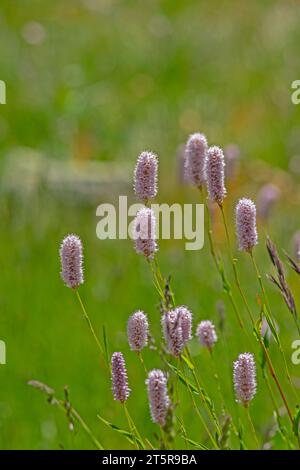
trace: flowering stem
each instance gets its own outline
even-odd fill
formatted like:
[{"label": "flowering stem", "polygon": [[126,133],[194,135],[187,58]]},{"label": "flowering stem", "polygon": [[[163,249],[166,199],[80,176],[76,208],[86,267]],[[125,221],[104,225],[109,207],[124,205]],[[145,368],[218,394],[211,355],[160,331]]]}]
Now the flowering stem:
[{"label": "flowering stem", "polygon": [[[93,337],[94,337],[96,344],[104,358],[106,357],[105,356],[102,346],[96,334],[92,324],[85,308],[78,290],[76,290],[76,295],[80,304],[83,314],[84,317],[87,322],[89,328]],[[105,359],[105,363],[106,363],[106,359]]]},{"label": "flowering stem", "polygon": [[[259,334],[259,343],[263,350],[270,372],[270,373],[274,380],[284,403],[290,419],[293,424],[293,418],[285,395],[278,379],[268,352],[263,341]],[[247,301],[240,284],[237,271],[234,260],[232,259],[233,268],[236,282],[238,288],[245,305],[253,326],[254,328],[255,324],[254,319],[252,315]],[[224,212],[223,207],[220,205],[222,215],[225,228],[228,245],[230,250],[231,250],[230,240]],[[260,274],[259,276],[259,281],[264,293],[264,290]],[[253,261],[258,273],[258,271],[252,252],[250,252]]]},{"label": "flowering stem", "polygon": [[144,449],[145,448],[142,437],[137,428],[134,421],[129,412],[125,402],[124,403],[124,409],[128,420],[131,424],[132,426],[133,432],[136,436],[138,445]]},{"label": "flowering stem", "polygon": [[245,407],[247,418],[249,422],[252,434],[253,434],[256,444],[257,448],[260,449],[260,445],[258,439],[256,431],[251,417],[249,406],[245,406]]},{"label": "flowering stem", "polygon": [[221,267],[220,262],[215,251],[214,243],[213,242],[211,225],[210,220],[210,215],[209,211],[208,206],[203,196],[203,192],[201,189],[201,193],[205,207],[207,224],[207,233],[209,240],[210,250],[214,263],[219,274],[222,282],[223,283],[223,287],[228,296],[233,309],[238,321],[240,328],[244,329],[243,321],[233,299],[230,285],[225,277],[225,274]]},{"label": "flowering stem", "polygon": [[187,345],[185,349],[192,366],[191,371],[196,384],[197,389],[201,400],[205,405],[213,421],[217,431],[220,436],[221,432],[219,424],[216,416],[214,412],[207,402],[207,398],[208,396],[201,385],[198,378],[196,373],[195,372],[195,365],[189,350],[188,346]]},{"label": "flowering stem", "polygon": [[[181,426],[182,429],[186,447],[187,449],[187,433],[185,427],[184,419],[183,416],[182,407],[180,407],[181,413],[180,419],[181,423],[180,422]],[[176,398],[178,406],[180,405],[179,388],[178,383],[178,379],[179,375],[177,373],[176,384]],[[181,362],[181,357],[178,357],[177,364],[177,368],[178,370],[181,369],[181,365],[182,361]]]},{"label": "flowering stem", "polygon": [[187,385],[188,390],[191,397],[192,403],[196,413],[198,416],[211,441],[214,447],[217,449],[219,448],[216,441],[213,437],[200,411],[197,406],[193,393],[190,387],[189,382],[186,377],[185,372],[183,365],[182,366],[182,373],[185,381]]},{"label": "flowering stem", "polygon": [[146,374],[147,376],[148,371],[147,373],[147,369],[142,355],[141,351],[137,351],[137,356],[138,356],[141,363],[143,367],[144,371]]},{"label": "flowering stem", "polygon": [[[274,327],[276,328],[272,313],[270,307],[267,297],[265,289],[262,281],[262,277],[260,273],[259,269],[254,256],[253,251],[250,251],[250,255],[254,268],[256,275],[258,279],[263,298],[263,301],[266,308],[270,317],[272,322],[274,323]],[[281,343],[279,336],[277,338],[279,350],[282,357],[288,380],[292,388],[296,400],[298,400],[298,397],[292,382],[291,376],[289,370],[283,349]]]},{"label": "flowering stem", "polygon": [[233,258],[231,245],[228,228],[227,224],[224,210],[223,205],[219,204],[220,209],[222,216],[223,224],[225,229],[226,237],[229,253],[230,258],[234,275],[235,282],[238,289],[245,305],[250,318],[252,322],[253,323],[254,323],[254,319],[253,317],[246,298],[242,289],[241,286],[238,275],[235,259]]},{"label": "flowering stem", "polygon": [[160,450],[168,450],[167,441],[166,437],[165,439],[165,434],[163,429],[160,425],[159,428],[160,426],[161,440],[161,445],[162,443]]},{"label": "flowering stem", "polygon": [[217,387],[218,392],[221,400],[222,406],[226,409],[225,401],[222,393],[220,381],[216,366],[215,359],[214,361],[213,351],[208,349],[212,364],[214,373],[214,377],[216,381]]},{"label": "flowering stem", "polygon": [[127,420],[131,435],[133,436],[135,445],[138,450],[140,449],[139,443],[138,442],[136,438],[136,437],[132,424],[130,416],[126,406],[125,401],[123,404],[125,415]]}]

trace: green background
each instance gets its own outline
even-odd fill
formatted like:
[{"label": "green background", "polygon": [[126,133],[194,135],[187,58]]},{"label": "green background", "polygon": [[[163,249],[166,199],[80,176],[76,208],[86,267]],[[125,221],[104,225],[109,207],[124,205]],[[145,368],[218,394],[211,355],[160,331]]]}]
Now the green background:
[{"label": "green background", "polygon": [[[58,250],[62,237],[71,232],[79,234],[84,244],[86,281],[80,291],[98,332],[106,325],[110,351],[124,351],[132,393],[127,404],[140,430],[151,439],[157,427],[150,421],[142,367],[126,343],[126,319],[136,308],[148,312],[152,332],[160,339],[158,301],[147,264],[134,252],[131,241],[101,241],[96,238],[96,208],[98,204],[116,200],[119,194],[127,194],[133,202],[132,174],[136,158],[144,148],[154,150],[160,157],[159,202],[199,202],[198,192],[178,182],[178,148],[191,132],[199,130],[206,134],[210,143],[224,146],[234,142],[242,152],[239,178],[230,184],[226,210],[233,235],[233,206],[237,198],[246,195],[255,199],[260,186],[271,181],[280,187],[282,196],[267,226],[260,224],[260,242],[256,256],[264,272],[271,270],[264,244],[264,233],[269,232],[281,249],[292,250],[291,238],[299,223],[299,162],[296,158],[300,148],[300,107],[291,104],[291,83],[299,78],[300,6],[297,1],[218,1],[60,0],[2,0],[0,8],[0,79],[6,82],[8,104],[0,106],[1,225],[0,234],[0,338],[6,342],[8,364],[0,366],[0,448],[92,448],[82,430],[70,434],[65,418],[36,391],[27,386],[27,380],[38,379],[52,386],[61,397],[64,384],[70,387],[72,401],[106,448],[127,448],[128,442],[96,420],[97,413],[120,426],[127,426],[121,408],[112,399],[109,381],[82,317],[74,295],[60,280]],[[184,251],[184,242],[172,241],[160,243],[159,259],[164,273],[172,273],[177,303],[188,305],[193,310],[195,322],[209,318],[218,325],[216,302],[225,296],[209,255],[207,243],[201,252]],[[235,420],[244,413],[235,403],[231,383],[231,363],[244,348],[243,339],[225,298],[226,316],[224,342],[216,345],[215,358],[229,408]],[[268,285],[269,295],[291,370],[299,383],[299,367],[291,364],[291,343],[297,336],[291,317],[277,291]],[[259,433],[267,442],[272,421],[272,407],[259,372],[257,395],[253,403],[252,416]],[[193,342],[192,350],[209,393],[219,406],[207,352]],[[258,288],[248,257],[238,254],[242,280],[252,309],[257,308],[255,297]],[[184,417],[191,438],[205,443],[205,436],[182,389]],[[271,350],[280,375],[287,390],[282,363],[273,343]],[[150,350],[144,356],[148,367],[160,367],[160,361]],[[222,227],[217,223],[216,234],[220,247],[226,247]],[[297,298],[299,291],[298,278],[289,272],[289,278]],[[284,448],[285,444],[275,435],[275,446]],[[178,439],[175,446],[184,447],[183,441]],[[252,439],[245,425],[246,439]]]}]

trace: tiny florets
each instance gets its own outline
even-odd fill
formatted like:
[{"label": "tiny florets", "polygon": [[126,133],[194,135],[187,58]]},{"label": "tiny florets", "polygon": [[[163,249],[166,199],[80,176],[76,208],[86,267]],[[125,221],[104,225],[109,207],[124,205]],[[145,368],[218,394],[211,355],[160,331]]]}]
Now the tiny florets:
[{"label": "tiny florets", "polygon": [[168,409],[170,402],[168,395],[167,384],[167,378],[161,370],[155,369],[149,372],[146,382],[148,392],[148,396],[151,416],[153,421],[163,427],[166,423],[166,418]]},{"label": "tiny florets", "polygon": [[134,173],[134,187],[135,193],[138,198],[144,202],[155,197],[157,193],[157,183],[158,161],[157,156],[151,152],[145,151],[140,154],[138,158]]},{"label": "tiny florets", "polygon": [[148,208],[143,208],[138,211],[134,223],[134,236],[135,248],[136,252],[142,254],[147,258],[152,259],[154,255],[158,248],[156,241],[156,222],[155,215],[152,209]]},{"label": "tiny florets", "polygon": [[123,403],[129,398],[130,390],[128,384],[127,372],[126,367],[125,361],[122,352],[116,352],[112,354],[111,363],[112,388],[114,399]]},{"label": "tiny florets", "polygon": [[223,153],[222,149],[216,146],[209,147],[206,162],[206,171],[207,187],[210,200],[216,202],[221,205],[226,195],[226,190],[224,182],[224,172],[225,162]]},{"label": "tiny florets", "polygon": [[208,147],[206,138],[203,134],[195,133],[190,136],[186,144],[185,151],[185,168],[186,180],[189,181],[197,187],[201,187],[204,183],[206,179],[205,168]]},{"label": "tiny florets", "polygon": [[129,317],[127,327],[127,332],[128,340],[131,350],[136,351],[140,351],[147,345],[149,328],[147,317],[144,312],[138,311]]},{"label": "tiny florets", "polygon": [[201,344],[211,351],[212,351],[213,347],[217,340],[217,335],[215,331],[215,327],[213,323],[209,320],[205,320],[200,322],[198,326],[196,331],[196,335],[198,338]]},{"label": "tiny florets", "polygon": [[239,355],[238,359],[234,362],[233,369],[233,378],[235,391],[238,402],[242,404],[247,407],[255,395],[257,386],[256,381],[256,368],[253,354],[249,353],[244,353]]},{"label": "tiny florets", "polygon": [[77,235],[71,234],[66,236],[62,242],[60,249],[61,268],[61,276],[64,282],[69,288],[76,289],[84,282],[83,273],[83,252],[82,243],[80,239]]},{"label": "tiny florets", "polygon": [[250,252],[253,248],[258,242],[258,238],[256,224],[256,207],[253,201],[246,198],[242,198],[238,203],[236,207],[236,231],[239,245],[239,249],[245,251]]}]

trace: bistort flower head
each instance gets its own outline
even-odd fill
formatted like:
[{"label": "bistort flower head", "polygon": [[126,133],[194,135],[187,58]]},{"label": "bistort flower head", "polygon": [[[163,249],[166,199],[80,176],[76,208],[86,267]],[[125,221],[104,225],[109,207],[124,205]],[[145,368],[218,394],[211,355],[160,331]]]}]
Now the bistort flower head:
[{"label": "bistort flower head", "polygon": [[187,142],[185,150],[185,164],[186,180],[189,181],[197,187],[201,187],[204,183],[206,179],[205,170],[205,166],[207,155],[208,146],[206,138],[203,134],[195,133],[190,136]]},{"label": "bistort flower head", "polygon": [[198,326],[196,331],[196,335],[198,338],[201,344],[205,347],[211,352],[217,340],[217,335],[215,331],[215,327],[213,323],[209,320],[205,320],[200,322]]},{"label": "bistort flower head", "polygon": [[167,386],[167,378],[161,370],[155,369],[149,372],[146,382],[148,392],[148,396],[151,416],[153,421],[163,427],[166,423],[166,418],[168,409],[170,402],[168,395]]},{"label": "bistort flower head", "polygon": [[238,359],[234,362],[233,367],[233,377],[235,393],[236,393],[237,402],[242,403],[246,408],[255,395],[257,386],[256,381],[256,368],[253,354],[249,353],[244,353],[239,355]]},{"label": "bistort flower head", "polygon": [[128,384],[127,372],[124,358],[122,352],[116,352],[112,354],[111,363],[112,388],[114,399],[123,403],[129,398],[130,390]]},{"label": "bistort flower head", "polygon": [[169,353],[175,356],[175,357],[179,357],[181,353],[187,342],[191,339],[192,315],[190,311],[184,306],[182,306],[175,309],[165,312],[162,318],[162,327],[163,333],[167,346]]},{"label": "bistort flower head", "polygon": [[209,147],[206,162],[206,172],[207,186],[209,197],[211,201],[216,202],[221,205],[226,195],[226,190],[224,182],[224,172],[225,162],[223,153],[222,149],[217,146]]},{"label": "bistort flower head", "polygon": [[167,346],[169,353],[175,356],[175,357],[179,357],[184,347],[183,335],[181,323],[176,310],[172,310],[165,312],[162,318],[162,327],[164,336]]},{"label": "bistort flower head", "polygon": [[80,239],[77,235],[71,234],[66,236],[62,242],[60,249],[61,268],[61,276],[64,282],[69,288],[76,289],[84,282],[83,271],[83,252],[82,243]]},{"label": "bistort flower head", "polygon": [[243,199],[240,199],[236,207],[236,231],[239,245],[239,249],[245,251],[250,252],[253,248],[258,242],[258,238],[256,224],[256,207],[253,201],[244,197]]},{"label": "bistort flower head", "polygon": [[140,154],[138,158],[134,173],[134,190],[137,197],[144,202],[155,197],[157,193],[157,183],[158,161],[157,156],[151,152],[145,151]]},{"label": "bistort flower head", "polygon": [[148,208],[143,208],[138,211],[134,223],[134,233],[133,233],[135,244],[135,248],[136,252],[142,254],[147,258],[152,259],[154,255],[157,250],[156,235],[156,222],[155,215],[152,209]]},{"label": "bistort flower head", "polygon": [[140,311],[136,311],[134,314],[129,317],[127,327],[127,332],[128,340],[131,350],[140,352],[147,344],[148,340],[149,323],[148,322],[147,317],[144,312]]},{"label": "bistort flower head", "polygon": [[185,345],[192,337],[192,312],[185,306],[180,306],[175,309],[179,318],[179,320],[181,324],[182,333],[182,337],[184,344]]}]

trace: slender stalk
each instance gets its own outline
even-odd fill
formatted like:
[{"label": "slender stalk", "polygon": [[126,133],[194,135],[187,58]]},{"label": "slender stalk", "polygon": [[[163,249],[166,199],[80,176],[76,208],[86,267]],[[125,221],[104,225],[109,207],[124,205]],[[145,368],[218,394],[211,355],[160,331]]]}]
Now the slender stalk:
[{"label": "slender stalk", "polygon": [[[265,355],[268,366],[270,373],[276,384],[278,389],[287,411],[292,424],[293,424],[293,418],[285,395],[281,386],[278,378],[269,355],[267,348],[265,346],[263,341],[259,334],[259,343],[262,348]],[[223,207],[224,206],[220,205],[220,209],[222,214],[226,235],[227,240],[233,267],[236,283],[249,315],[253,328],[255,325],[254,319],[249,306],[246,298],[240,284],[237,270],[233,259],[231,255],[231,248],[230,239]],[[260,284],[264,292],[263,284],[262,283],[260,275]],[[253,255],[251,260],[254,260]]]},{"label": "slender stalk", "polygon": [[125,414],[128,424],[130,432],[134,439],[135,446],[139,451],[140,447],[140,446],[136,438],[136,436],[134,430],[132,426],[131,420],[126,406],[125,401],[123,404]]},{"label": "slender stalk", "polygon": [[96,334],[92,324],[85,308],[78,290],[75,291],[75,292],[81,307],[83,314],[84,317],[87,323],[91,333],[100,351],[104,358],[105,358],[104,352],[101,344]]},{"label": "slender stalk", "polygon": [[162,448],[159,450],[168,450],[167,439],[165,438],[165,434],[162,427],[160,426],[159,425],[161,436]]},{"label": "slender stalk", "polygon": [[230,260],[231,262],[234,275],[235,282],[241,296],[246,307],[249,316],[252,322],[253,323],[254,323],[254,319],[253,317],[246,298],[240,283],[236,266],[236,263],[233,257],[229,233],[225,215],[223,205],[219,204],[221,205],[219,205],[222,216],[223,224],[225,229],[226,237],[229,253]]},{"label": "slender stalk", "polygon": [[[253,251],[252,252],[251,250],[250,255],[255,272],[260,286],[261,292],[263,297],[263,301],[270,317],[273,323],[274,323],[274,327],[276,328],[274,318],[272,314],[270,306],[265,289],[263,284],[262,277],[260,273],[259,269],[254,256]],[[289,382],[291,386],[295,397],[298,402],[298,396],[296,392],[293,384],[284,352],[279,336],[278,337],[278,345],[279,349],[284,365],[287,377]]]},{"label": "slender stalk", "polygon": [[200,411],[197,406],[193,393],[191,389],[185,373],[184,366],[182,366],[182,372],[191,398],[194,409],[202,424],[212,443],[216,450],[217,449],[219,448],[217,443],[210,431]]},{"label": "slender stalk", "polygon": [[251,431],[254,437],[256,444],[257,448],[260,449],[260,446],[256,431],[251,417],[249,406],[246,406],[245,408],[248,421],[249,421]]},{"label": "slender stalk", "polygon": [[91,439],[96,447],[96,448],[100,450],[104,450],[103,446],[102,446],[89,427],[83,419],[79,414],[73,407],[71,413]]},{"label": "slender stalk", "polygon": [[210,215],[209,211],[208,206],[205,200],[204,201],[205,209],[206,213],[207,227],[207,233],[209,240],[210,250],[214,263],[222,281],[224,289],[228,296],[233,309],[240,327],[244,330],[244,324],[239,312],[238,308],[236,306],[232,296],[231,287],[226,278],[225,279],[225,274],[222,270],[220,265],[220,261],[216,253],[213,241],[212,235],[212,231],[210,221]]},{"label": "slender stalk", "polygon": [[143,368],[146,375],[148,374],[148,373],[143,357],[141,351],[138,351],[137,353],[137,357],[138,356]]},{"label": "slender stalk", "polygon": [[[182,409],[180,401],[179,392],[178,379],[178,375],[177,373],[176,384],[176,396],[177,404],[180,410],[180,414],[181,426],[183,432],[186,448],[188,448],[187,443],[187,434],[184,421]],[[177,363],[177,369],[180,369],[181,367],[181,359],[179,356]]]},{"label": "slender stalk", "polygon": [[221,400],[221,407],[223,407],[223,409],[226,409],[225,400],[221,389],[221,385],[216,365],[213,354],[213,351],[208,349],[209,354],[211,361],[214,374],[214,377],[216,381],[217,387],[218,392]]},{"label": "slender stalk", "polygon": [[201,400],[205,405],[211,417],[214,424],[219,435],[221,434],[221,430],[217,418],[208,404],[205,396],[203,392],[203,388],[200,383],[197,375],[195,372],[195,365],[192,357],[189,350],[188,346],[187,345],[185,349],[186,351],[189,359],[193,367],[191,371]]}]

